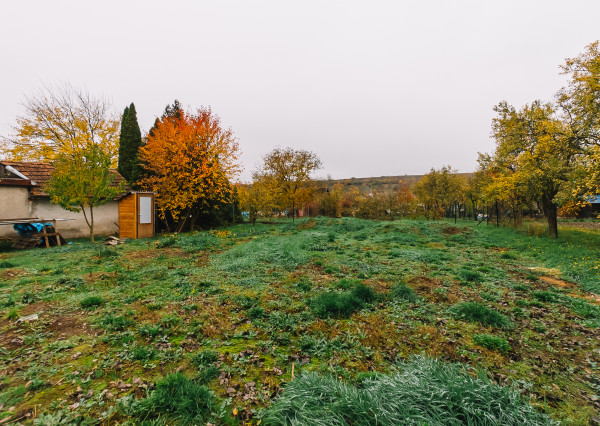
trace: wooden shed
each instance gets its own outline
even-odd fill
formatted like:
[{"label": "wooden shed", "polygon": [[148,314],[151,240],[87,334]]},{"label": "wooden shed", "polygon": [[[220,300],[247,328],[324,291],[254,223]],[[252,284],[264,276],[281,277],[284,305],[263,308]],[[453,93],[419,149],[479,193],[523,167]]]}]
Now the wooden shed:
[{"label": "wooden shed", "polygon": [[119,200],[119,237],[135,239],[142,238],[149,238],[155,236],[155,212],[154,193],[150,192],[130,192]]}]

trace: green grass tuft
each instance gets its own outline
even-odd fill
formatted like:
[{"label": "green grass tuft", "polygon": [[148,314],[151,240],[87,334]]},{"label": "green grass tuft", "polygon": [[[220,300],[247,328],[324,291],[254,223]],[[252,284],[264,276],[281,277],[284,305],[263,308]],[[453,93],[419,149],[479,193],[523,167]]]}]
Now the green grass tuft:
[{"label": "green grass tuft", "polygon": [[82,308],[87,309],[92,309],[101,306],[105,303],[105,301],[102,297],[96,296],[89,296],[81,300],[80,304]]},{"label": "green grass tuft", "polygon": [[504,329],[509,329],[514,326],[508,317],[486,306],[476,302],[465,302],[454,306],[449,310],[457,317],[469,321]]},{"label": "green grass tuft", "polygon": [[157,383],[156,388],[148,397],[140,401],[138,408],[138,417],[143,420],[159,417],[170,419],[168,423],[177,422],[181,424],[204,424],[211,419],[211,414],[215,409],[215,398],[212,392],[205,386],[196,381],[186,377],[180,372],[169,375]]},{"label": "green grass tuft", "polygon": [[486,348],[490,350],[495,350],[504,353],[508,352],[511,348],[508,342],[503,338],[487,334],[480,334],[476,335],[473,335],[473,339],[474,343],[478,345]]},{"label": "green grass tuft", "polygon": [[390,293],[393,300],[397,300],[406,301],[413,303],[417,301],[418,299],[417,295],[414,290],[403,283],[396,283],[392,288]]},{"label": "green grass tuft", "polygon": [[294,381],[289,383],[274,404],[266,409],[263,415],[264,425],[376,425],[424,424],[437,425],[483,424],[490,425],[546,425],[557,424],[548,417],[538,412],[513,389],[497,385],[483,375],[472,377],[464,367],[457,364],[446,364],[439,361],[422,357],[416,357],[401,366],[401,372],[390,375],[378,375],[364,380],[359,389],[332,376],[322,376],[315,373],[309,373],[298,376]]},{"label": "green grass tuft", "polygon": [[215,351],[206,349],[202,351],[191,356],[190,359],[191,364],[195,366],[209,366],[215,363],[219,360],[219,353]]},{"label": "green grass tuft", "polygon": [[357,284],[351,291],[342,293],[330,292],[325,292],[314,298],[311,302],[310,306],[315,315],[322,318],[333,317],[342,318],[346,318],[356,311],[361,309],[366,305],[375,301],[378,296],[373,289],[363,284]]}]

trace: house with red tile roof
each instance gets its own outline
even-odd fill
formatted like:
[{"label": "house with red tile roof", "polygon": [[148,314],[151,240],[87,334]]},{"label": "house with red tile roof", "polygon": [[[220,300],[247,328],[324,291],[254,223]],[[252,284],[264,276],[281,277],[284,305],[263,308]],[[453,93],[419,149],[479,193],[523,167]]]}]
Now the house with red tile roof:
[{"label": "house with red tile roof", "polygon": [[[50,202],[49,194],[45,192],[44,187],[49,180],[54,169],[52,165],[47,163],[6,161],[0,161],[0,220],[35,218],[46,220],[67,219],[58,221],[56,225],[58,231],[64,237],[70,238],[85,237],[89,235],[89,230],[82,213],[72,212]],[[112,235],[118,232],[119,211],[118,198],[105,204],[94,208],[94,226],[95,234],[102,235]],[[18,234],[9,226],[0,226],[0,236],[9,237],[14,237]],[[113,186],[118,186],[126,180],[115,170],[110,170],[114,175]],[[124,191],[123,196],[128,192]]]}]

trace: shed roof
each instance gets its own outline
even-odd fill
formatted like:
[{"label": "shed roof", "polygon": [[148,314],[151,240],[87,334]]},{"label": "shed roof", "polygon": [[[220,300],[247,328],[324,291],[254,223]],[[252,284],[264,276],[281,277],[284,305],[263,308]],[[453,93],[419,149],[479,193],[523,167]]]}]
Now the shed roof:
[{"label": "shed roof", "polygon": [[[43,190],[43,186],[49,181],[54,168],[50,163],[33,162],[0,161],[0,164],[11,166],[35,183],[31,189],[31,195],[35,197],[48,197],[49,195]],[[111,168],[110,173],[115,177],[111,185],[113,187],[118,187],[123,182],[125,182],[125,190],[129,189],[126,181],[122,175],[117,171]]]}]

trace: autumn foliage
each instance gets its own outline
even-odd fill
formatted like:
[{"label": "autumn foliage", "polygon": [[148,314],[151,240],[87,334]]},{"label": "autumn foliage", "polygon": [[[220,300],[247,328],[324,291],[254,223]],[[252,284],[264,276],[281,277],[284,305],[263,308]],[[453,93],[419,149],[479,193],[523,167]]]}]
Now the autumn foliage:
[{"label": "autumn foliage", "polygon": [[148,135],[146,143],[140,150],[142,165],[146,170],[146,177],[139,182],[142,188],[156,192],[157,211],[162,219],[177,222],[180,230],[189,218],[191,227],[200,214],[220,203],[231,201],[233,189],[230,181],[240,170],[237,159],[238,153],[238,144],[231,129],[222,129],[219,117],[212,113],[211,108],[202,108],[194,113],[183,112],[173,116],[165,115],[156,122],[152,132]]}]

